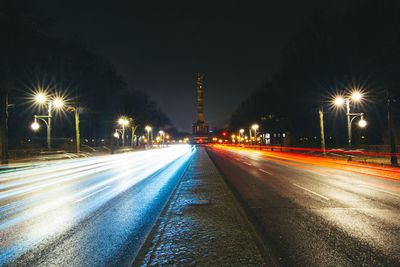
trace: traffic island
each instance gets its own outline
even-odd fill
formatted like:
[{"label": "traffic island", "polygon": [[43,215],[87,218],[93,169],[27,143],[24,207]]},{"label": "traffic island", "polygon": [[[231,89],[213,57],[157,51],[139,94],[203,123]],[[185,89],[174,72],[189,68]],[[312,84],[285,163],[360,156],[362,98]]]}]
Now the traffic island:
[{"label": "traffic island", "polygon": [[242,209],[203,147],[199,147],[194,155],[173,196],[152,231],[135,261],[135,266],[261,266],[273,265],[265,247]]}]

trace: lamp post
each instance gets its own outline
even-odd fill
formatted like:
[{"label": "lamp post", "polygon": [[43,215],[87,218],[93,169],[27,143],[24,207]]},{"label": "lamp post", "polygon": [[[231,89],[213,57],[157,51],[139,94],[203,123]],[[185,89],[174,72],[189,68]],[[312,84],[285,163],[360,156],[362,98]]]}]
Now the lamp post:
[{"label": "lamp post", "polygon": [[[254,140],[256,143],[257,139],[257,130],[259,129],[259,125],[257,124],[253,124],[251,127],[252,130],[254,130]],[[251,135],[251,130],[250,133]]]},{"label": "lamp post", "polygon": [[122,126],[122,147],[126,146],[125,145],[125,127],[129,125],[129,119],[128,121],[127,117],[123,116],[119,118],[118,123],[118,124]]},{"label": "lamp post", "polygon": [[353,91],[350,95],[346,97],[340,96],[336,96],[334,100],[334,104],[338,107],[342,107],[344,104],[346,107],[347,126],[348,142],[348,146],[349,150],[351,149],[352,141],[352,123],[355,118],[360,117],[358,124],[359,127],[362,128],[366,127],[367,123],[364,119],[364,113],[357,113],[351,112],[350,107],[350,103],[352,102],[356,103],[361,101],[363,97],[362,93],[358,91]]},{"label": "lamp post", "polygon": [[324,155],[326,154],[325,136],[324,125],[324,119],[323,106],[321,105],[318,111],[319,115],[320,123],[320,127],[321,145],[321,149]]},{"label": "lamp post", "polygon": [[244,131],[244,129],[240,129],[239,132],[239,142],[242,141],[243,141],[243,137],[245,129]]},{"label": "lamp post", "polygon": [[32,130],[36,131],[39,130],[40,126],[38,122],[38,120],[40,120],[44,122],[47,127],[47,144],[48,150],[51,150],[51,138],[52,112],[53,106],[57,109],[61,109],[64,105],[64,101],[62,98],[58,97],[54,97],[46,95],[45,93],[39,92],[34,97],[35,102],[40,105],[42,105],[46,104],[47,106],[47,115],[34,115],[34,121],[31,126]]},{"label": "lamp post", "polygon": [[147,139],[150,144],[152,144],[152,140],[150,140],[151,134],[150,136],[152,129],[152,127],[148,125],[145,127],[145,129],[147,132]]},{"label": "lamp post", "polygon": [[161,138],[162,146],[164,146],[165,137],[165,133],[162,129],[161,131],[160,129],[159,134]]}]

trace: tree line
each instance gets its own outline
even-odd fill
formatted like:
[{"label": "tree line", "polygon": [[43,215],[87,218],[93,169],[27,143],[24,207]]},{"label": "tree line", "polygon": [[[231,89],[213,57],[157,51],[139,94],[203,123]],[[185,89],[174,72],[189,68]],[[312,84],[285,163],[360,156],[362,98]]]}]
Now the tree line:
[{"label": "tree line", "polygon": [[[162,127],[171,131],[175,131],[169,119],[149,97],[146,93],[131,88],[122,76],[118,74],[113,65],[105,58],[93,52],[85,45],[55,37],[51,32],[52,22],[44,16],[35,6],[34,1],[12,0],[0,0],[0,30],[1,34],[0,45],[0,134],[3,156],[9,146],[13,148],[18,147],[22,140],[32,136],[29,126],[34,112],[29,103],[28,94],[41,88],[54,93],[62,93],[72,104],[82,107],[81,122],[81,133],[84,138],[110,138],[118,115],[124,115],[135,119],[135,123],[141,125],[150,124],[155,127]],[[54,133],[55,136],[72,137],[74,130],[71,126],[70,120],[60,119]]]},{"label": "tree line", "polygon": [[329,107],[331,97],[338,92],[357,88],[365,92],[365,101],[362,106],[356,108],[366,113],[368,127],[362,131],[355,129],[355,135],[359,137],[363,136],[368,143],[379,144],[388,142],[387,104],[390,102],[395,125],[399,123],[400,69],[400,2],[393,0],[382,1],[376,0],[356,0],[347,2],[345,6],[332,6],[315,10],[286,45],[283,54],[283,63],[278,72],[253,93],[232,113],[229,127],[236,129],[246,126],[250,123],[259,122],[265,130],[290,132],[293,145],[298,145],[301,136],[319,136],[318,107],[324,106],[326,122],[326,135],[333,137],[337,145],[345,142],[346,130],[344,112],[339,113]]}]

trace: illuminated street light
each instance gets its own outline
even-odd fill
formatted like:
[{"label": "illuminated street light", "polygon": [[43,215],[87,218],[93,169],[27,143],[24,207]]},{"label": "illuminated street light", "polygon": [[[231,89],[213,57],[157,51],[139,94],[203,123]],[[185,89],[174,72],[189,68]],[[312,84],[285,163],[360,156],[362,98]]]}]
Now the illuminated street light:
[{"label": "illuminated street light", "polygon": [[367,124],[365,120],[363,118],[364,113],[355,113],[350,111],[350,103],[351,101],[357,103],[361,101],[363,97],[362,93],[359,91],[355,90],[349,95],[345,98],[345,97],[339,95],[334,98],[333,103],[338,107],[342,107],[345,103],[346,107],[347,124],[348,136],[348,146],[350,150],[351,148],[352,138],[351,127],[352,121],[357,117],[361,117],[361,119],[358,124],[359,127],[364,128]]},{"label": "illuminated street light", "polygon": [[36,121],[34,122],[33,122],[31,126],[32,130],[36,131],[39,130],[40,126],[38,122]]},{"label": "illuminated street light", "polygon": [[362,128],[366,127],[367,123],[363,118],[361,118],[358,123],[359,127]]},{"label": "illuminated street light", "polygon": [[257,131],[259,129],[259,125],[258,124],[254,124],[250,127],[254,130]]},{"label": "illuminated street light", "polygon": [[34,97],[35,101],[39,104],[44,104],[46,102],[47,98],[46,94],[41,92],[37,93]]},{"label": "illuminated street light", "polygon": [[244,129],[240,129],[239,132],[239,140],[238,140],[240,144],[240,140],[241,142],[243,139],[244,134],[245,130]]},{"label": "illuminated street light", "polygon": [[59,98],[55,98],[53,102],[55,108],[60,109],[64,106],[64,102],[63,99]]},{"label": "illuminated street light", "polygon": [[334,99],[334,104],[338,107],[342,107],[344,105],[345,101],[344,97],[340,96],[336,96]]},{"label": "illuminated street light", "polygon": [[[254,130],[254,142],[256,142],[257,134],[257,130],[259,129],[259,125],[257,124],[253,124],[251,127],[252,130]],[[251,133],[251,129],[249,132],[250,132],[250,139],[252,139]]]},{"label": "illuminated street light", "polygon": [[362,93],[359,91],[354,91],[351,95],[351,99],[356,102],[358,102],[362,100]]},{"label": "illuminated street light", "polygon": [[118,139],[119,139],[119,133],[116,131],[113,136]]},{"label": "illuminated street light", "polygon": [[64,100],[62,98],[58,97],[49,96],[42,92],[38,92],[34,97],[34,101],[38,104],[47,104],[47,115],[34,115],[34,122],[31,126],[32,130],[37,131],[40,127],[40,126],[37,121],[38,119],[42,121],[46,124],[47,128],[47,142],[48,150],[51,150],[51,139],[52,113],[53,105],[56,109],[60,109],[63,108],[64,104]]},{"label": "illuminated street light", "polygon": [[160,130],[159,133],[160,136],[162,141],[162,145],[164,145],[165,141],[165,132],[162,130]]},{"label": "illuminated street light", "polygon": [[151,136],[152,137],[151,135],[152,131],[152,127],[148,125],[144,127],[146,128],[145,129],[147,132],[147,140],[149,140],[149,144],[152,144],[152,140]]},{"label": "illuminated street light", "polygon": [[118,119],[118,124],[122,126],[121,132],[122,136],[122,147],[125,147],[125,127],[129,125],[129,121],[127,117],[125,116],[123,116]]}]

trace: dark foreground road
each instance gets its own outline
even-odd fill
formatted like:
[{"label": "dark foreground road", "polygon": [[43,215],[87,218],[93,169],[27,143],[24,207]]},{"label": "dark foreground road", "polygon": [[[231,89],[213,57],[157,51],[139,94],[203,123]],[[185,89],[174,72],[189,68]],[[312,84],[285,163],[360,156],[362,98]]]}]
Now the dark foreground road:
[{"label": "dark foreground road", "polygon": [[35,266],[131,266],[133,260],[174,189],[192,154],[190,146],[178,146],[161,149],[67,161],[61,161],[44,166],[10,172],[0,173],[0,265]]},{"label": "dark foreground road", "polygon": [[260,229],[264,238],[282,264],[286,266],[400,266],[400,179],[400,172],[350,166],[333,163],[325,164],[324,160],[292,155],[286,158],[284,153],[251,151],[237,148],[215,147],[207,149],[211,158],[243,201]]}]

